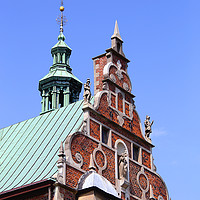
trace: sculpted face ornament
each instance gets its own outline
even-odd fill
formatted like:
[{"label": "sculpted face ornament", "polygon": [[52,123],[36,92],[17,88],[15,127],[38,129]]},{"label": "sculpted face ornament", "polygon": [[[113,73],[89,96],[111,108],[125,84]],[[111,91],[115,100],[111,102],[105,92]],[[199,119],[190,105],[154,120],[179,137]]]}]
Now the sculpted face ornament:
[{"label": "sculpted face ornament", "polygon": [[84,85],[84,92],[83,96],[84,100],[84,103],[90,103],[91,95],[90,87],[91,83],[90,85],[90,80],[89,77]]},{"label": "sculpted face ornament", "polygon": [[153,125],[154,121],[153,119],[151,123],[150,120],[150,118],[147,114],[146,119],[144,122],[145,128],[145,137],[150,140],[151,140],[150,137],[151,132],[152,134],[151,126]]}]

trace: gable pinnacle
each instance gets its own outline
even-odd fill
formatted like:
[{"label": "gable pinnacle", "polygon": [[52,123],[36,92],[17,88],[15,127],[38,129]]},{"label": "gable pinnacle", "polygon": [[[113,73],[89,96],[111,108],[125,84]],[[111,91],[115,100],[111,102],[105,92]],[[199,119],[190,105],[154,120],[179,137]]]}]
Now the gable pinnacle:
[{"label": "gable pinnacle", "polygon": [[119,29],[118,24],[116,19],[115,26],[114,33],[111,38],[112,39],[116,37],[122,41],[123,41],[121,37],[119,31]]}]

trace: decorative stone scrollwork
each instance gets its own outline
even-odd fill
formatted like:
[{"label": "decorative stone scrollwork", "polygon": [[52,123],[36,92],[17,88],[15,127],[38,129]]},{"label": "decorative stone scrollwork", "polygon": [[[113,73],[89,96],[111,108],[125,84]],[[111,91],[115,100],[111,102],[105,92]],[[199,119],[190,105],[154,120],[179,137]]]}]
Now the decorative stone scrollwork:
[{"label": "decorative stone scrollwork", "polygon": [[119,113],[119,115],[117,117],[120,127],[121,126],[125,123],[124,122],[123,115],[124,117],[123,113]]},{"label": "decorative stone scrollwork", "polygon": [[[100,147],[96,148],[95,148],[93,152],[93,159],[95,163],[95,165],[96,165],[98,169],[100,174],[102,174],[102,171],[106,169],[107,165],[107,159],[105,153],[103,151]],[[99,152],[104,158],[103,165],[101,162],[101,165],[98,161],[98,156],[97,158],[98,154]]]},{"label": "decorative stone scrollwork", "polygon": [[83,158],[81,154],[77,152],[75,155],[76,160],[82,167],[83,162]]},{"label": "decorative stone scrollwork", "polygon": [[138,172],[137,177],[137,181],[139,186],[142,191],[142,199],[145,199],[145,193],[148,192],[149,188],[149,182],[148,178],[144,172],[144,168],[142,166],[141,171]]},{"label": "decorative stone scrollwork", "polygon": [[127,91],[130,91],[128,84],[124,82],[123,84],[123,88]]},{"label": "decorative stone scrollwork", "polygon": [[114,75],[112,74],[110,74],[110,79],[115,83],[116,83],[116,79]]}]

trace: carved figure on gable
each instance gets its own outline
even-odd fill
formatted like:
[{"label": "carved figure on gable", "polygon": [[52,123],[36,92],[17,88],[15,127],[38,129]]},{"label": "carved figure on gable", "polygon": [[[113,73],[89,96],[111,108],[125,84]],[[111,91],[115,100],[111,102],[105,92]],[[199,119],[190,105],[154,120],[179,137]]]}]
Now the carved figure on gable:
[{"label": "carved figure on gable", "polygon": [[154,121],[153,119],[151,123],[150,120],[150,118],[147,114],[146,119],[144,122],[145,128],[145,137],[148,139],[150,139],[150,134],[152,133],[151,126],[153,125]]},{"label": "carved figure on gable", "polygon": [[84,100],[84,103],[90,103],[91,96],[90,85],[90,80],[89,77],[84,85],[84,92],[83,96]]},{"label": "carved figure on gable", "polygon": [[128,165],[127,158],[127,154],[125,151],[124,154],[123,152],[121,156],[120,154],[119,161],[119,179],[123,179],[123,178],[127,179]]}]

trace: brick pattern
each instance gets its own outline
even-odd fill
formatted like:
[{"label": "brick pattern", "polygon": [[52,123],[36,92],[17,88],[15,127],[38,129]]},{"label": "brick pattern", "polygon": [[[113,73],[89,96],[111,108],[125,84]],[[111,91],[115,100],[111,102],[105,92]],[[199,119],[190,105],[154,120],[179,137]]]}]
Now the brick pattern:
[{"label": "brick pattern", "polygon": [[144,191],[145,190],[147,189],[147,181],[146,177],[142,174],[139,176],[139,181],[140,185]]},{"label": "brick pattern", "polygon": [[96,161],[98,166],[103,167],[105,163],[105,158],[102,152],[101,151],[97,151],[95,157]]},{"label": "brick pattern", "polygon": [[97,124],[99,123],[92,121],[94,120],[90,120],[90,135],[96,139],[100,141],[100,124]]},{"label": "brick pattern", "polygon": [[126,93],[125,94],[125,100],[130,103],[131,103],[131,99],[132,99],[130,95]]},{"label": "brick pattern", "polygon": [[123,113],[123,97],[121,93],[118,93],[118,110]]},{"label": "brick pattern", "polygon": [[71,152],[73,160],[76,161],[75,155],[76,153],[80,153],[82,155],[83,159],[83,164],[82,169],[86,170],[87,171],[89,167],[90,159],[90,155],[96,147],[97,149],[97,143],[91,140],[87,137],[85,135],[79,134],[72,139],[71,146]]},{"label": "brick pattern", "polygon": [[107,63],[107,58],[106,56],[102,56],[102,57],[97,58],[94,60],[95,66],[95,70],[94,72],[96,76],[95,84],[96,86],[95,91],[101,91],[103,87],[103,82],[102,84],[103,76],[103,71],[104,67]]},{"label": "brick pattern", "polygon": [[102,146],[102,150],[103,150],[107,158],[107,167],[104,171],[103,169],[102,175],[109,181],[114,185],[115,185],[115,155],[114,151],[111,150],[104,146]]},{"label": "brick pattern", "polygon": [[76,187],[78,183],[78,181],[83,174],[82,172],[72,167],[67,165],[66,170],[66,185],[72,188],[76,188]]},{"label": "brick pattern", "polygon": [[144,150],[142,150],[142,164],[151,169],[151,164],[150,153],[149,153]]},{"label": "brick pattern", "polygon": [[130,192],[131,194],[136,196],[140,198],[141,198],[142,194],[142,192],[137,182],[137,175],[141,168],[141,167],[135,164],[135,163],[131,161],[129,162],[129,166],[130,170],[129,168],[130,184]]},{"label": "brick pattern", "polygon": [[157,199],[160,194],[164,199],[165,200],[167,200],[167,191],[164,183],[159,177],[152,173],[146,170],[145,169],[145,173],[147,176],[151,185],[152,185],[153,193],[154,193],[154,197]]},{"label": "brick pattern", "polygon": [[130,117],[129,112],[129,104],[127,103],[125,103],[125,114]]},{"label": "brick pattern", "polygon": [[[90,116],[102,123],[108,126],[109,128],[114,130],[120,134],[131,140],[136,143],[137,143],[143,147],[149,150],[150,150],[150,147],[145,143],[138,138],[136,138],[134,132],[132,135],[127,129],[127,131],[118,126],[118,128],[115,124],[111,123],[110,123],[106,120],[92,112],[90,112]],[[110,117],[109,115],[109,119],[111,119]],[[116,116],[112,117],[115,118],[115,117]],[[113,121],[115,122],[114,119]],[[109,114],[109,111],[108,112]]]},{"label": "brick pattern", "polygon": [[109,90],[110,90],[115,93],[115,85],[114,84],[110,82],[108,85],[109,85]]},{"label": "brick pattern", "polygon": [[[103,115],[107,118],[118,124],[119,124],[116,113],[113,109],[108,106],[107,98],[107,94],[105,92],[101,97],[100,104],[97,110],[97,111]],[[133,133],[139,137],[143,139],[143,136],[140,129],[140,122],[138,117],[135,111],[133,111],[133,120],[125,119],[124,120],[123,128],[124,128]]]},{"label": "brick pattern", "polygon": [[64,198],[64,200],[75,200],[75,194],[63,188],[60,188],[60,191]]},{"label": "brick pattern", "polygon": [[111,95],[111,106],[115,108],[116,108],[116,98],[112,93]]}]

